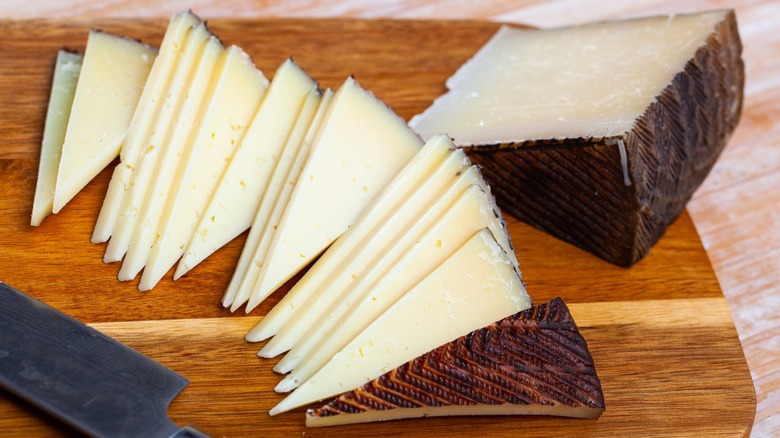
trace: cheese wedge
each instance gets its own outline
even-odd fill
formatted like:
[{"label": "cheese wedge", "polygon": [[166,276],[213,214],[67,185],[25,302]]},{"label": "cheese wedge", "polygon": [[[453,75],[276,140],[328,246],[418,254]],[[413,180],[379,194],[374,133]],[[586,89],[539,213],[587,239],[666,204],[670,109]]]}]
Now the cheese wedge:
[{"label": "cheese wedge", "polygon": [[91,238],[92,243],[99,243],[107,241],[114,230],[125,192],[129,187],[138,156],[157,116],[157,110],[163,101],[170,82],[170,77],[184,48],[190,28],[201,21],[189,11],[172,16],[163,39],[158,56],[154,61],[140,97],[135,108],[127,135],[120,151],[120,162],[115,168]]},{"label": "cheese wedge", "polygon": [[316,409],[306,411],[306,423],[308,427],[328,426],[408,418],[462,415],[549,415],[584,418],[598,418],[605,408],[603,391],[588,347],[568,309],[559,297],[544,304],[540,304],[477,330],[422,355]]},{"label": "cheese wedge", "polygon": [[[201,50],[197,64],[191,75],[187,89],[179,103],[180,109],[175,121],[169,129],[169,136],[153,161],[141,161],[140,166],[152,166],[145,193],[139,197],[139,213],[134,223],[128,250],[118,276],[119,280],[125,281],[135,278],[146,263],[151,247],[154,242],[163,208],[168,201],[172,181],[179,167],[186,148],[190,145],[189,141],[191,133],[195,132],[195,125],[202,118],[207,107],[205,100],[212,77],[216,74],[217,63],[224,49],[219,39],[212,35]],[[140,184],[135,184],[132,190],[141,190]],[[144,158],[152,156],[148,153]],[[112,239],[119,237],[115,234]]]},{"label": "cheese wedge", "polygon": [[[419,238],[419,233],[415,234],[411,231],[427,226],[438,219],[454,200],[469,184],[464,185],[465,178],[461,178],[471,164],[462,151],[450,151],[449,156],[432,169],[428,169],[415,190],[404,198],[402,203],[379,223],[368,223],[356,222],[351,228],[357,229],[367,228],[372,230],[358,247],[354,249],[338,266],[331,270],[328,280],[318,285],[307,300],[289,319],[282,328],[265,346],[258,354],[264,357],[273,357],[294,347],[314,324],[326,313],[330,311],[331,304],[344,300],[350,301],[344,295],[351,285],[362,280],[364,275],[378,263],[385,263],[389,261],[388,254],[394,246]],[[450,142],[445,138],[445,144]]]},{"label": "cheese wedge", "polygon": [[[367,281],[362,281],[343,294],[340,299],[331,303],[328,309],[285,357],[297,358],[297,364],[293,362],[294,370],[276,387],[280,393],[291,390],[314,374],[328,359],[400,298],[468,240],[473,234],[483,228],[488,228],[494,236],[500,236],[502,241],[507,242],[507,235],[492,196],[478,185],[472,185],[457,201],[423,236],[418,236],[412,247],[401,245],[405,251],[396,250],[394,256],[400,258],[389,269],[380,267],[375,275],[366,275]],[[507,250],[504,242],[502,249]]]},{"label": "cheese wedge", "polygon": [[[254,218],[237,265],[223,299],[223,304],[239,306],[247,300],[255,281],[267,249],[267,244],[261,248],[262,240],[267,230],[277,226],[281,213],[281,208],[275,208],[279,204],[285,204],[300,171],[292,170],[297,161],[299,169],[304,157],[308,156],[309,145],[319,125],[315,118],[321,119],[327,105],[323,106],[323,96],[321,91],[316,88],[311,90],[304,103],[299,116],[277,163]],[[291,174],[296,174],[295,179],[290,179]],[[239,299],[234,303],[235,298]]]},{"label": "cheese wedge", "polygon": [[114,230],[104,255],[104,262],[120,261],[128,249],[133,230],[142,208],[142,204],[154,173],[159,156],[168,148],[172,132],[183,109],[182,102],[195,73],[201,55],[211,34],[202,22],[190,31],[183,51],[171,78],[170,84],[163,100],[159,103],[154,124],[143,141],[130,177],[129,184],[125,190]]},{"label": "cheese wedge", "polygon": [[157,50],[128,38],[124,38],[93,30],[89,33],[83,61],[63,143],[55,187],[52,212],[57,213],[91,180],[117,156],[127,133],[133,113],[152,65],[157,54]]},{"label": "cheese wedge", "polygon": [[83,58],[80,54],[59,50],[57,57],[53,77],[45,123],[39,163],[39,167],[31,218],[31,226],[39,226],[44,218],[52,213],[54,194],[63,143],[70,115]]},{"label": "cheese wedge", "polygon": [[423,181],[426,175],[439,165],[451,152],[451,143],[444,141],[432,141],[428,142],[377,196],[375,200],[368,204],[356,220],[356,224],[374,224],[374,229],[370,226],[354,226],[345,231],[280,301],[246,336],[246,340],[252,342],[262,341],[276,334],[297,311],[308,302],[324,283],[328,282],[333,272],[359,247],[375,232],[375,228],[384,223],[403,202]]},{"label": "cheese wedge", "polygon": [[294,126],[307,95],[317,86],[313,79],[289,58],[277,70],[259,110],[221,178],[192,236],[175,272],[174,279],[178,279],[211,254],[249,228],[278,160]]},{"label": "cheese wedge", "polygon": [[406,125],[405,121],[369,92],[362,88],[350,77],[337,92],[329,109],[329,113],[315,141],[308,162],[285,210],[247,307],[250,311],[272,292],[305,267],[347,229],[355,220],[362,210],[412,158],[423,144],[418,136]]},{"label": "cheese wedge", "polygon": [[181,163],[171,186],[169,198],[163,210],[157,230],[157,238],[150,251],[139,285],[139,290],[148,290],[154,287],[183,254],[186,246],[213,191],[258,109],[269,84],[262,72],[256,69],[250,57],[238,47],[232,46],[221,54],[221,71],[212,81],[206,108],[189,140],[192,144],[181,158]]},{"label": "cheese wedge", "polygon": [[628,267],[643,257],[678,215],[715,162],[738,121],[742,104],[744,73],[739,36],[733,11],[716,11],[697,14],[664,16],[547,30],[527,30],[505,26],[446,82],[448,91],[409,123],[425,138],[444,132],[451,136],[483,170],[501,206],[514,216],[611,262]]},{"label": "cheese wedge", "polygon": [[531,303],[515,266],[487,229],[483,229],[474,235],[466,244],[384,313],[334,356],[314,375],[272,409],[269,414],[274,415],[351,390],[426,352],[495,321],[530,307]]}]

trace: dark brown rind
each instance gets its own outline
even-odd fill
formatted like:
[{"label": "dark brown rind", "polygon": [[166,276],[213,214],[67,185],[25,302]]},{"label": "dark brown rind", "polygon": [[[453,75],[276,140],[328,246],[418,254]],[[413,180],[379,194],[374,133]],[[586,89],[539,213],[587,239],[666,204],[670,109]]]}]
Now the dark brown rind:
[{"label": "dark brown rind", "polygon": [[316,409],[307,411],[307,417],[330,417],[343,414],[356,414],[370,411],[449,406],[506,405],[542,405],[556,408],[556,414],[563,415],[580,416],[583,408],[592,416],[599,416],[605,407],[602,389],[586,342],[580,333],[567,307],[559,297],[511,316],[443,345]]},{"label": "dark brown rind", "polygon": [[[517,218],[617,265],[628,267],[645,257],[667,228],[682,212],[694,192],[701,184],[717,160],[739,120],[743,101],[744,67],[741,57],[742,47],[733,10],[722,21],[681,71],[639,118],[632,129],[624,135],[607,138],[556,139],[487,146],[468,146],[464,148],[474,163],[480,165],[502,209]],[[620,149],[621,141],[625,148],[628,178],[631,185],[626,184]]]}]

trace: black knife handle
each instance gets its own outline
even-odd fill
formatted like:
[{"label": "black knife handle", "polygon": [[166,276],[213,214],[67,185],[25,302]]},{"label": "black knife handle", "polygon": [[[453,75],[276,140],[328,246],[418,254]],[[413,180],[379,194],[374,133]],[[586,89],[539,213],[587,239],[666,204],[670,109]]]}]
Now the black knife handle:
[{"label": "black knife handle", "polygon": [[209,435],[193,426],[185,426],[170,436],[169,438],[211,438]]}]

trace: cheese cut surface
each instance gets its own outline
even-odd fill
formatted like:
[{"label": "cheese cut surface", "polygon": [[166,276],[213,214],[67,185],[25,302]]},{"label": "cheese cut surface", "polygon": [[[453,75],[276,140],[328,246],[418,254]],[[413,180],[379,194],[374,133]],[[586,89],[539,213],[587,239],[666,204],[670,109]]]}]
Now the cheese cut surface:
[{"label": "cheese cut surface", "polygon": [[120,261],[127,252],[135,225],[141,213],[142,205],[161,155],[163,155],[170,145],[170,140],[178,119],[185,109],[182,103],[189,87],[196,73],[199,61],[211,34],[202,22],[190,31],[183,51],[174,71],[164,98],[159,104],[153,127],[147,134],[143,141],[130,177],[129,183],[125,190],[113,232],[104,255],[104,262]]},{"label": "cheese cut surface", "polygon": [[269,412],[273,415],[351,390],[426,352],[495,321],[530,307],[531,303],[515,266],[487,228],[475,234],[466,244],[365,329],[343,349],[336,354],[315,374]]},{"label": "cheese cut surface", "polygon": [[409,240],[420,236],[411,235],[407,231],[428,225],[439,218],[452,201],[446,194],[465,189],[452,187],[462,185],[461,176],[469,168],[470,163],[463,152],[450,150],[449,156],[432,169],[428,169],[415,190],[407,195],[403,202],[379,223],[366,223],[356,222],[351,228],[369,227],[373,232],[363,232],[368,236],[330,274],[327,281],[320,284],[307,300],[289,319],[282,328],[264,347],[258,354],[264,357],[273,357],[294,347],[310,329],[324,314],[329,312],[332,304],[348,299],[345,294],[351,285],[361,280],[366,273],[378,263],[388,260],[387,254],[395,244],[401,244],[406,236],[410,235]]},{"label": "cheese cut surface", "polygon": [[283,149],[294,127],[307,95],[317,86],[313,79],[289,58],[278,68],[258,111],[233,155],[192,235],[182,258],[177,266],[174,279],[178,279],[218,249],[249,228]]},{"label": "cheese cut surface", "polygon": [[186,246],[212,193],[256,112],[267,89],[269,82],[261,72],[257,70],[248,55],[235,45],[222,52],[220,63],[222,67],[217,77],[213,78],[204,116],[199,120],[189,140],[192,144],[185,151],[170,190],[172,197],[164,207],[157,231],[158,237],[151,248],[139,285],[139,290],[148,290],[154,287],[183,254]]},{"label": "cheese cut surface", "polygon": [[251,342],[258,342],[276,334],[297,311],[320,289],[321,285],[329,280],[332,272],[336,269],[387,219],[422,182],[425,176],[444,160],[451,153],[451,144],[445,141],[430,141],[424,146],[361,213],[355,222],[365,225],[351,227],[340,236],[270,312],[247,334],[246,339]]},{"label": "cheese cut surface", "polygon": [[311,152],[310,156],[283,215],[247,308],[251,309],[319,255],[354,222],[362,210],[412,158],[422,146],[422,142],[403,120],[371,93],[363,89],[350,77],[336,93]]},{"label": "cheese cut surface", "polygon": [[[121,280],[129,280],[136,277],[146,264],[151,247],[156,239],[159,222],[164,206],[168,202],[171,185],[189,142],[190,137],[208,104],[204,100],[221,54],[224,49],[219,39],[212,35],[201,50],[198,61],[187,88],[180,102],[180,111],[170,129],[168,140],[162,145],[155,161],[140,164],[153,166],[147,187],[139,205],[139,212],[132,231],[127,254],[117,277]],[[134,189],[141,188],[135,184]]]},{"label": "cheese cut surface", "polygon": [[44,128],[36,187],[31,217],[31,226],[39,226],[44,218],[52,213],[54,194],[62,148],[75,93],[83,58],[80,54],[60,50],[57,56]]},{"label": "cheese cut surface", "polygon": [[129,187],[138,156],[157,116],[158,110],[170,83],[170,78],[185,45],[190,28],[199,23],[199,19],[188,11],[171,17],[159,51],[159,55],[155,59],[143,88],[142,93],[135,107],[125,140],[120,151],[120,162],[115,168],[91,238],[92,243],[106,242],[113,233],[123,201],[125,192]]},{"label": "cheese cut surface", "polygon": [[[417,235],[414,241],[393,248],[394,254],[387,254],[395,263],[379,263],[376,270],[366,276],[346,293],[342,299],[332,303],[329,308],[285,357],[298,357],[298,363],[292,371],[276,388],[280,391],[289,391],[310,377],[334,354],[410,290],[456,251],[475,233],[481,229],[487,228],[506,252],[508,236],[499,212],[491,195],[481,185],[472,185],[459,198],[422,236]],[[514,261],[513,255],[507,254],[510,261]]]},{"label": "cheese cut surface", "polygon": [[[291,192],[288,187],[295,183],[295,178],[291,182],[290,175],[298,173],[292,169],[299,157],[308,155],[309,146],[304,146],[307,140],[311,142],[312,132],[318,124],[314,119],[324,111],[322,104],[322,92],[317,88],[313,88],[305,100],[299,116],[275,167],[254,218],[237,265],[223,299],[223,304],[228,302],[237,308],[247,300],[259,272],[259,268],[262,264],[267,246],[262,245],[261,241],[267,229],[277,226],[281,211],[275,205],[285,202]],[[236,303],[232,302],[237,297]]]},{"label": "cheese cut surface", "polygon": [[89,33],[83,61],[63,143],[55,187],[52,212],[57,213],[91,180],[117,156],[127,133],[134,111],[153,63],[157,54],[157,50],[133,40],[93,30]]},{"label": "cheese cut surface", "polygon": [[717,11],[698,14],[666,16],[547,30],[524,30],[504,27],[447,81],[448,92],[409,122],[425,139],[440,132],[450,135],[458,146],[465,148],[474,162],[482,166],[502,208],[518,218],[613,263],[628,266],[643,258],[680,212],[714,164],[737,123],[741,111],[744,80],[741,46],[733,11]]},{"label": "cheese cut surface", "polygon": [[320,408],[307,410],[306,425],[312,427],[434,416],[471,415],[549,415],[597,419],[605,409],[604,397],[594,363],[588,347],[568,309],[559,297],[486,326],[426,353],[339,397]]}]

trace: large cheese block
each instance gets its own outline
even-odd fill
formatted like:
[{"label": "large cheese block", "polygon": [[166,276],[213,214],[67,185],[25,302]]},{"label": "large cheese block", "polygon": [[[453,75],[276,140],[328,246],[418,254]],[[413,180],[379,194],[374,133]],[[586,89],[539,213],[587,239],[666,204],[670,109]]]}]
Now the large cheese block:
[{"label": "large cheese block", "polygon": [[586,343],[568,309],[559,297],[498,321],[430,351],[347,393],[319,408],[307,410],[306,426],[313,427],[409,418],[462,415],[549,415],[584,418],[597,418],[605,409],[604,397],[592,357]]},{"label": "large cheese block", "polygon": [[60,50],[57,55],[44,128],[39,164],[39,168],[31,217],[31,226],[39,226],[44,218],[52,213],[54,194],[62,148],[83,59],[82,55],[64,50]]},{"label": "large cheese block", "polygon": [[157,50],[131,39],[93,30],[89,34],[62,149],[58,170],[52,212],[57,213],[90,181],[117,156],[124,141],[138,100],[157,54]]},{"label": "large cheese block", "polygon": [[171,195],[165,206],[158,224],[157,238],[151,248],[139,285],[139,290],[148,290],[154,287],[183,254],[187,244],[219,180],[258,109],[269,84],[262,72],[256,69],[250,57],[238,47],[231,46],[221,54],[219,71],[212,80],[206,107],[190,139],[193,144],[186,149],[170,189]]},{"label": "large cheese block", "polygon": [[447,132],[483,169],[503,209],[524,221],[583,248],[612,263],[628,266],[643,258],[673,220],[679,216],[689,198],[711,169],[738,121],[742,104],[744,76],[740,41],[733,11],[717,11],[698,14],[656,17],[547,30],[529,30],[504,27],[445,83],[448,91],[409,123],[425,138]]},{"label": "large cheese block", "polygon": [[478,232],[454,254],[386,311],[336,354],[318,371],[269,412],[273,415],[351,390],[426,352],[495,321],[530,307],[531,302],[515,266],[487,228]]},{"label": "large cheese block", "polygon": [[160,47],[158,56],[154,61],[140,97],[134,108],[130,125],[120,151],[120,162],[115,168],[91,238],[92,243],[106,242],[113,233],[123,202],[125,192],[129,189],[138,158],[142,149],[148,147],[147,139],[157,118],[158,108],[166,101],[165,97],[170,83],[170,79],[185,45],[191,27],[201,21],[189,11],[173,15],[170,20]]},{"label": "large cheese block", "polygon": [[303,171],[286,207],[247,306],[248,311],[259,304],[262,300],[315,259],[354,222],[364,208],[412,158],[420,149],[423,143],[401,118],[371,93],[363,88],[352,78],[348,78],[334,96]]}]

